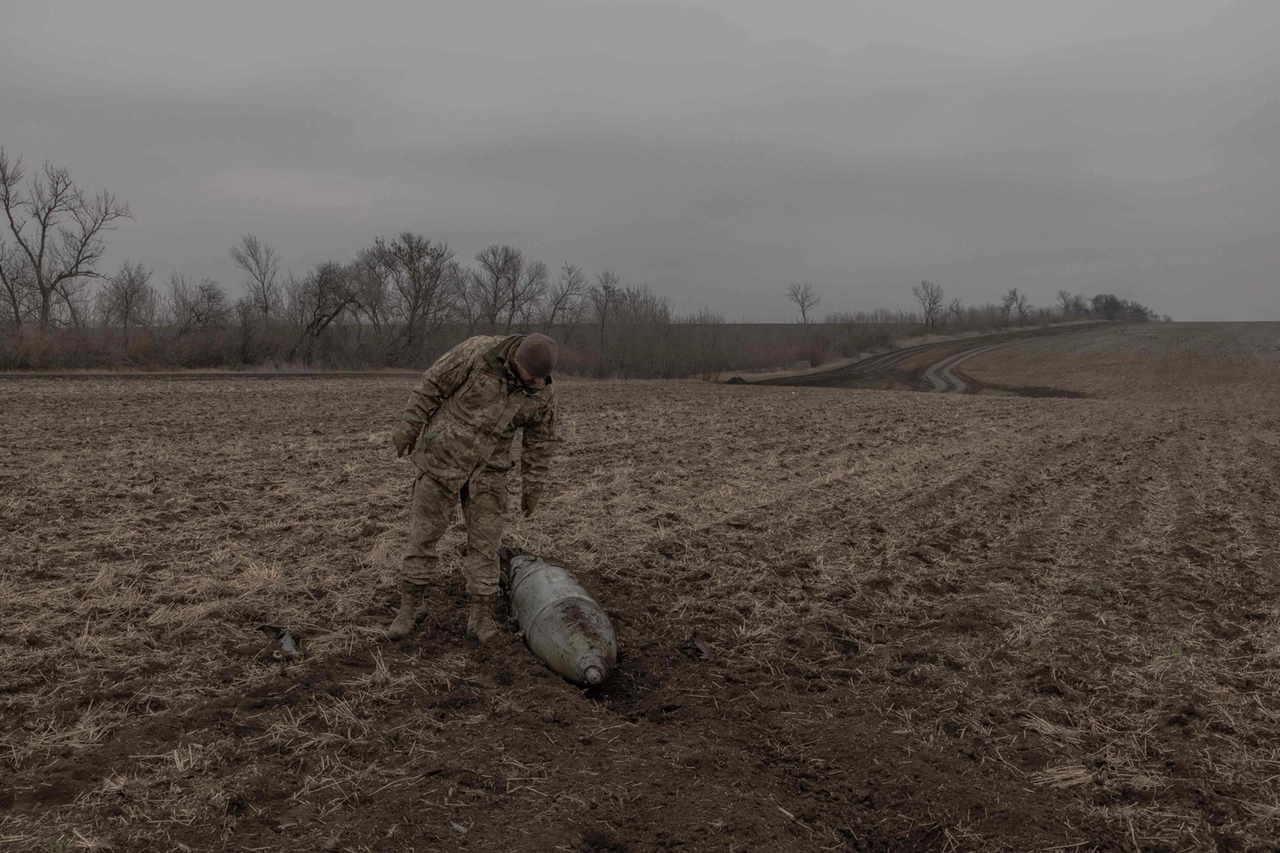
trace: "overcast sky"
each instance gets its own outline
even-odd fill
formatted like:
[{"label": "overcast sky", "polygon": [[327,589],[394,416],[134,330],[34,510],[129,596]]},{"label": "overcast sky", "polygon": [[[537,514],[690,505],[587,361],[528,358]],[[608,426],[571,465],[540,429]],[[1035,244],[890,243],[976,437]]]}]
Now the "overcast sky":
[{"label": "overcast sky", "polygon": [[1183,320],[1280,319],[1280,3],[1197,0],[897,0],[893,2],[471,2],[462,3],[8,3],[0,36],[0,143],[31,166],[47,159],[68,167],[84,188],[108,188],[130,203],[136,220],[113,233],[106,267],[143,260],[164,280],[174,270],[240,288],[228,248],[249,232],[272,244],[295,273],[326,259],[346,261],[376,237],[409,229],[448,242],[465,262],[488,243],[507,243],[557,268],[566,261],[655,288],[683,311],[707,305],[734,320],[785,321],[795,313],[782,295],[788,282],[811,282],[823,298],[818,312],[910,306],[910,286],[927,277],[966,302],[993,301],[1014,285],[1047,306],[1058,290],[1116,293]]}]

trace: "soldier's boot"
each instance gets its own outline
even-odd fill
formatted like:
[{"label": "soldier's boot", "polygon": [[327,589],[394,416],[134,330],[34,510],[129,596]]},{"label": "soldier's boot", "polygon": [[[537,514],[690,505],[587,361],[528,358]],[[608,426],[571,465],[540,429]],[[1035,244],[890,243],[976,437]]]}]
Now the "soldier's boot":
[{"label": "soldier's boot", "polygon": [[396,616],[387,630],[388,638],[392,641],[402,640],[409,636],[413,629],[420,610],[425,614],[425,606],[423,600],[425,585],[417,585],[406,581],[401,583],[401,603]]},{"label": "soldier's boot", "polygon": [[468,636],[475,637],[481,645],[485,645],[498,633],[498,628],[494,618],[494,611],[497,595],[471,595],[467,627]]}]

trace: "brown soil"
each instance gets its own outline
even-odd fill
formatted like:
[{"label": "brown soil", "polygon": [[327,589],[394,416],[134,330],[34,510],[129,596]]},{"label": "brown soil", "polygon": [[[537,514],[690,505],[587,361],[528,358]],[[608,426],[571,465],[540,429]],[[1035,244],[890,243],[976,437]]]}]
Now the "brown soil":
[{"label": "brown soil", "polygon": [[[511,519],[510,543],[569,565],[613,615],[623,654],[612,682],[585,694],[547,672],[515,639],[481,651],[464,639],[464,591],[455,568],[428,591],[429,614],[410,641],[386,643],[411,470],[391,457],[389,433],[407,392],[404,379],[288,380],[24,382],[2,388],[0,432],[0,841],[22,850],[926,850],[1272,850],[1280,833],[1280,551],[1280,417],[1270,398],[1203,405],[1190,393],[1166,399],[1039,399],[678,383],[564,383],[559,481],[534,522]],[[259,625],[281,626],[301,636],[300,653],[288,655]]]},{"label": "brown soil", "polygon": [[1093,397],[1217,403],[1230,407],[1260,405],[1259,394],[1280,402],[1275,395],[1280,386],[1280,323],[1245,322],[1237,323],[1180,323],[1108,324],[1059,339],[1026,340],[965,361],[959,371],[979,385],[1000,393],[1026,385],[1048,386]]}]

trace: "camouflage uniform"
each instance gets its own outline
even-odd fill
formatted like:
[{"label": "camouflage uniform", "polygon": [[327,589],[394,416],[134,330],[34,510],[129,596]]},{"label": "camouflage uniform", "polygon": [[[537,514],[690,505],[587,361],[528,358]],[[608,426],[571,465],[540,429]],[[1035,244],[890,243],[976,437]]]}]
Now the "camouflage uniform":
[{"label": "camouflage uniform", "polygon": [[457,345],[428,369],[410,396],[397,436],[416,439],[410,458],[420,472],[414,484],[409,542],[402,563],[402,581],[417,586],[425,585],[438,571],[438,541],[450,524],[459,496],[466,519],[468,550],[463,567],[468,594],[488,597],[498,592],[498,555],[507,503],[509,473],[514,466],[510,450],[516,429],[523,429],[521,463],[522,491],[525,501],[537,501],[545,488],[555,437],[555,404],[551,377],[541,389],[521,381],[510,357],[524,336],[475,336]]}]

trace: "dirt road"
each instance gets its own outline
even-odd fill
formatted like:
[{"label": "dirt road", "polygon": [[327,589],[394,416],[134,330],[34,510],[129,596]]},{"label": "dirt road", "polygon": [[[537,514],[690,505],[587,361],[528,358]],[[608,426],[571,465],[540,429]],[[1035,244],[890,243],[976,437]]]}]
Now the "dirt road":
[{"label": "dirt road", "polygon": [[1034,339],[1073,333],[1094,328],[1096,323],[1068,326],[1023,330],[973,338],[933,342],[882,353],[828,371],[762,380],[750,384],[816,387],[883,387],[887,385],[898,385],[940,392],[969,392],[976,389],[976,384],[955,373],[955,368],[970,358],[1011,344]]},{"label": "dirt road", "polygon": [[976,385],[954,372],[960,364],[977,355],[1006,346],[1008,342],[1001,342],[973,348],[967,348],[944,358],[928,368],[923,377],[931,383],[934,391],[964,393],[975,389]]}]

